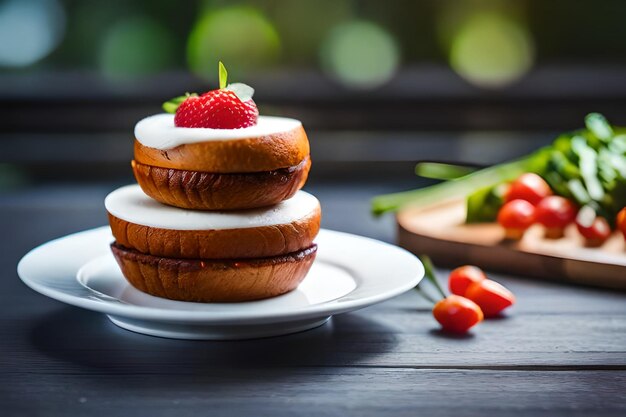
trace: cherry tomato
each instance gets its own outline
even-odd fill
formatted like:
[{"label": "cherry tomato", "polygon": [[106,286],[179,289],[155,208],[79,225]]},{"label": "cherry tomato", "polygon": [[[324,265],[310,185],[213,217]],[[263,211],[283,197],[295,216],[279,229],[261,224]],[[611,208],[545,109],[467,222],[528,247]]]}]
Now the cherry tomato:
[{"label": "cherry tomato", "polygon": [[620,211],[617,216],[617,228],[623,233],[625,240],[626,238],[626,207],[625,207],[620,210]]},{"label": "cherry tomato", "polygon": [[439,301],[433,308],[433,314],[435,318],[441,325],[444,330],[452,332],[461,333],[465,332],[484,319],[483,313],[478,305],[474,302],[464,297],[456,295],[451,295],[446,298]]},{"label": "cherry tomato", "polygon": [[515,297],[513,293],[500,284],[491,280],[487,279],[470,284],[466,292],[466,297],[478,304],[486,317],[494,317],[503,310],[515,303]]},{"label": "cherry tomato", "polygon": [[534,205],[536,205],[544,198],[552,194],[552,191],[550,187],[544,179],[535,173],[525,173],[512,182],[505,196],[505,201],[509,202],[516,199],[521,199],[529,202]]},{"label": "cherry tomato", "polygon": [[450,273],[448,283],[450,292],[457,295],[464,296],[468,287],[471,283],[480,281],[486,279],[485,273],[478,267],[470,265],[466,265],[455,269]]},{"label": "cherry tomato", "polygon": [[597,247],[602,245],[611,235],[611,229],[607,221],[603,217],[597,216],[595,210],[588,206],[584,206],[578,213],[576,220],[576,225],[579,232],[585,239],[586,246]]},{"label": "cherry tomato", "polygon": [[498,213],[497,220],[500,225],[505,228],[506,237],[510,239],[520,239],[522,236],[525,230],[533,224],[535,219],[535,207],[526,200],[517,199],[508,202],[501,207]]},{"label": "cherry tomato", "polygon": [[563,232],[565,227],[574,221],[577,213],[577,208],[572,202],[560,196],[548,196],[541,201],[536,207],[536,220],[546,228],[546,237],[555,239],[563,237]]}]

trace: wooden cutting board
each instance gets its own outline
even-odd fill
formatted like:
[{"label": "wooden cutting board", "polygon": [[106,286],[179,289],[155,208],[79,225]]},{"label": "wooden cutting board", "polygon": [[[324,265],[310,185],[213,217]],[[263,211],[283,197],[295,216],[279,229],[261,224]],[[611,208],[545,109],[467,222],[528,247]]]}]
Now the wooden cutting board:
[{"label": "wooden cutting board", "polygon": [[404,209],[397,214],[398,244],[416,254],[425,254],[431,257],[436,264],[450,266],[458,266],[464,264],[473,264],[489,270],[589,285],[614,289],[626,290],[626,246],[622,233],[614,233],[608,241],[600,248],[588,248],[584,246],[584,240],[578,233],[574,225],[567,229],[564,238],[556,240],[544,239],[542,226],[536,225],[531,227],[520,242],[505,241],[503,229],[495,223],[473,224],[465,224],[465,199],[455,199],[433,205]]}]

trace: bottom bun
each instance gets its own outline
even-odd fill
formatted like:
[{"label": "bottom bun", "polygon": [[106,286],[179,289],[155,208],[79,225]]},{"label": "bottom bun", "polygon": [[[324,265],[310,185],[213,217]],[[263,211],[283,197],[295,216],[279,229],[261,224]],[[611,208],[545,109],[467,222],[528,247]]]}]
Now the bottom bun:
[{"label": "bottom bun", "polygon": [[230,260],[197,260],[166,258],[147,255],[121,246],[114,242],[111,248],[124,276],[135,288],[152,295],[173,300],[203,302],[235,302],[256,300],[273,297],[286,293],[295,289],[307,274],[315,258],[317,248],[315,244],[304,250],[281,256],[265,258]]}]

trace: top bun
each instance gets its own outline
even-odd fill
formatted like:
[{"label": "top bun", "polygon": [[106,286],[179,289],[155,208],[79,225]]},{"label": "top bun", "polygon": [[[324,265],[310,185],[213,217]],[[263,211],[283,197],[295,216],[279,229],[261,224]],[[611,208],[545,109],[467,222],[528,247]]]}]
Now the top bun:
[{"label": "top bun", "polygon": [[294,119],[260,116],[256,125],[238,129],[220,129],[175,127],[173,115],[163,114],[143,119],[135,128],[134,160],[132,165],[135,176],[144,193],[162,203],[186,209],[209,210],[236,210],[263,207],[276,204],[294,195],[306,182],[311,163],[307,136],[300,122]]},{"label": "top bun", "polygon": [[307,136],[300,122],[293,119],[264,116],[259,116],[257,125],[240,129],[175,128],[172,115],[162,114],[144,119],[138,123],[135,129],[135,161],[144,165],[182,170],[212,173],[247,173],[264,172],[297,166],[309,155],[310,150]]}]

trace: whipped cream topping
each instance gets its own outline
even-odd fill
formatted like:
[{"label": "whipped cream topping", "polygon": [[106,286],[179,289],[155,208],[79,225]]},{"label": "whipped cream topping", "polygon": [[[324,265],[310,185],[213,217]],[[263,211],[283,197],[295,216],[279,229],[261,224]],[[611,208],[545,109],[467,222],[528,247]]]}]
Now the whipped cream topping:
[{"label": "whipped cream topping", "polygon": [[170,149],[180,145],[208,141],[216,141],[233,140],[258,137],[287,132],[297,128],[301,126],[301,122],[295,119],[269,116],[259,116],[257,124],[246,128],[236,129],[186,128],[174,126],[174,115],[165,113],[151,116],[143,119],[136,124],[134,132],[136,139],[145,146],[157,149]]},{"label": "whipped cream topping", "polygon": [[139,185],[128,185],[120,188],[110,193],[105,199],[106,210],[115,217],[136,224],[157,228],[179,230],[217,230],[247,228],[288,224],[300,219],[312,213],[319,205],[319,201],[312,195],[303,191],[299,191],[291,198],[271,207],[236,211],[205,211],[181,209],[162,204],[145,195]]}]

